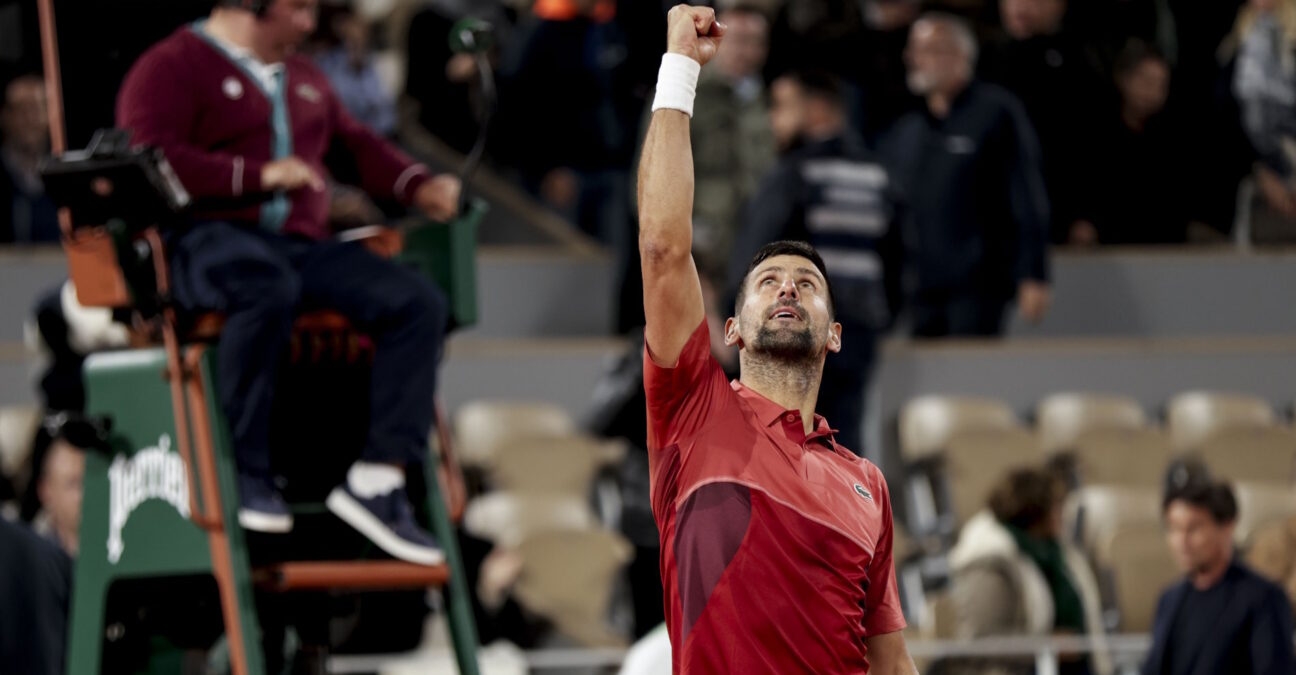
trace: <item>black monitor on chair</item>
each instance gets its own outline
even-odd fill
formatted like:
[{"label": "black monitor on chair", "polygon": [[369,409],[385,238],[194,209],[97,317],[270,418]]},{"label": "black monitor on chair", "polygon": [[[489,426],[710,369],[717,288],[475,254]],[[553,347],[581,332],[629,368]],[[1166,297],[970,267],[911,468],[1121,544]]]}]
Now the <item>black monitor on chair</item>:
[{"label": "black monitor on chair", "polygon": [[88,147],[44,160],[40,169],[46,192],[55,203],[70,210],[74,227],[104,225],[113,220],[121,221],[131,230],[169,224],[183,214],[191,202],[190,196],[175,175],[160,149],[130,146],[127,131],[114,129],[97,131]]}]

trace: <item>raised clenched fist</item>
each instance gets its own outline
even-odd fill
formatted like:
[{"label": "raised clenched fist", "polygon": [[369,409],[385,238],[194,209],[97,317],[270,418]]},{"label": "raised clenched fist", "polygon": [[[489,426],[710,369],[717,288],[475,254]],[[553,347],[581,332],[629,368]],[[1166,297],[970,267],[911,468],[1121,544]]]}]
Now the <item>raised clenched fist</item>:
[{"label": "raised clenched fist", "polygon": [[711,8],[677,5],[670,10],[668,16],[668,40],[667,51],[688,56],[703,66],[713,58],[719,47],[725,31],[725,26],[716,20],[715,12]]}]

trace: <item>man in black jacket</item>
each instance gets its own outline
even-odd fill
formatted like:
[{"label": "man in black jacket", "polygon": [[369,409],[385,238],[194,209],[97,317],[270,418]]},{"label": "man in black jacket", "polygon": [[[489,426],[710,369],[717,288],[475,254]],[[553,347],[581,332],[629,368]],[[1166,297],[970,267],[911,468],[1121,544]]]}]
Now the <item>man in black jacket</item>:
[{"label": "man in black jacket", "polygon": [[1005,308],[1014,298],[1024,319],[1040,321],[1049,302],[1047,246],[1049,204],[1042,172],[1038,141],[1020,102],[1010,92],[972,78],[979,46],[965,21],[945,14],[927,14],[914,24],[906,52],[910,88],[925,97],[926,109],[902,117],[884,145],[884,155],[891,161],[910,207],[904,229],[907,275],[912,277],[910,305],[915,337],[994,336],[1003,332]]},{"label": "man in black jacket", "polygon": [[1152,647],[1142,671],[1143,675],[1288,675],[1296,671],[1293,653],[1293,621],[1291,610],[1281,588],[1255,573],[1236,559],[1233,544],[1238,505],[1229,486],[1222,483],[1190,483],[1167,493],[1163,511],[1169,545],[1186,578],[1166,591],[1160,599],[1155,616]]},{"label": "man in black jacket", "polygon": [[21,673],[25,675],[59,675],[63,673],[66,648],[66,629],[72,573],[72,560],[51,542],[45,540],[24,527],[0,517],[0,617],[0,669],[7,673]]}]

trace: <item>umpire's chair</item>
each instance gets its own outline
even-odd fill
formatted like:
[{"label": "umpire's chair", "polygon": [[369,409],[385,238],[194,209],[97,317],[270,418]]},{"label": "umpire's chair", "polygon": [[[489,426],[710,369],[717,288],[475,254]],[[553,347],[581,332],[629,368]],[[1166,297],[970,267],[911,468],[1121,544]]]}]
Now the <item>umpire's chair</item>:
[{"label": "umpire's chair", "polygon": [[[69,673],[204,672],[223,640],[233,675],[280,673],[291,660],[294,673],[323,673],[328,653],[339,646],[338,613],[362,629],[366,613],[415,618],[370,627],[370,640],[414,647],[422,634],[428,588],[446,586],[449,623],[460,674],[477,675],[477,637],[453,522],[461,516],[466,492],[438,409],[439,455],[408,472],[410,495],[426,495],[424,519],[445,549],[447,563],[433,568],[390,560],[322,507],[323,498],[357,457],[367,429],[368,367],[373,345],[340,315],[320,311],[298,317],[275,406],[272,463],[297,522],[291,535],[246,534],[237,524],[238,494],[230,437],[214,388],[214,349],[221,322],[219,316],[185,317],[170,303],[164,239],[167,226],[183,219],[189,198],[158,150],[127,148],[122,134],[100,132],[88,149],[50,160],[42,170],[50,195],[72,215],[64,243],[73,282],[83,306],[110,308],[131,321],[136,339],[131,349],[95,354],[86,361],[87,412],[72,429],[82,443],[101,450],[87,453],[80,551],[71,606]],[[376,252],[418,266],[449,292],[455,326],[475,322],[473,254],[476,229],[486,205],[475,201],[455,223],[422,225],[403,232],[378,227],[360,238]]]}]

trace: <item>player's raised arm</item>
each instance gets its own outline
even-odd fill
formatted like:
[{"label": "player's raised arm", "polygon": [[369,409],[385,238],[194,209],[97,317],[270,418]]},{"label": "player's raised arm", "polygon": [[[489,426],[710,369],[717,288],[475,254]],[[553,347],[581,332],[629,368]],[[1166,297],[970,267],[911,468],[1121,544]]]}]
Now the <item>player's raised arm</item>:
[{"label": "player's raised arm", "polygon": [[663,58],[650,126],[644,144],[639,171],[638,194],[640,232],[639,243],[642,262],[646,325],[645,336],[651,355],[659,365],[673,366],[691,334],[704,319],[704,305],[697,271],[691,255],[694,171],[689,128],[696,82],[701,67],[715,55],[724,31],[711,9],[679,5],[671,9],[668,16],[668,52]]}]

